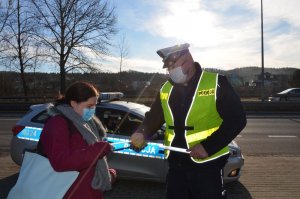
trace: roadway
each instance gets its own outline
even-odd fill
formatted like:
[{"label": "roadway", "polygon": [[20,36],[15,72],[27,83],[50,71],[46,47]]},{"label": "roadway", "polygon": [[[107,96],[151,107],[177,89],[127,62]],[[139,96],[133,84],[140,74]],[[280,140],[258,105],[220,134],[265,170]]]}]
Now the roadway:
[{"label": "roadway", "polygon": [[290,118],[288,117],[280,117],[266,118],[253,116],[249,116],[246,128],[242,132],[236,139],[240,146],[241,146],[242,150],[245,155],[256,155],[260,156],[265,155],[285,155],[287,156],[300,155],[300,119],[295,117]]},{"label": "roadway", "polygon": [[[268,198],[272,199],[291,198],[291,199],[300,198],[300,129],[300,115],[296,116],[289,116],[287,115],[278,117],[273,115],[267,116],[258,116],[252,115],[248,117],[248,122],[246,127],[236,139],[245,157],[245,167],[244,165],[242,176],[238,182],[233,183],[226,185],[228,191],[229,199],[264,199]],[[19,169],[19,167],[12,162],[9,155],[9,144],[11,137],[11,128],[18,118],[14,117],[2,117],[0,119],[0,199],[5,198],[6,194],[16,181]],[[165,185],[160,183],[119,180],[112,191],[106,193],[104,197],[108,199],[123,198],[143,199],[150,198],[165,198]]]}]

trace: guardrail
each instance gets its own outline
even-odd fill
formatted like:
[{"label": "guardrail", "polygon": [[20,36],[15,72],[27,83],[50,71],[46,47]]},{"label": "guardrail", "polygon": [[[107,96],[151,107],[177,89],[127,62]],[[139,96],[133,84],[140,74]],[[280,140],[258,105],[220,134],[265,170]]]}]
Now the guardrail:
[{"label": "guardrail", "polygon": [[[242,103],[245,111],[247,112],[245,113],[256,113],[254,112],[260,113],[264,112],[275,113],[280,113],[284,112],[295,113],[300,114],[300,102],[251,102],[243,101]],[[29,102],[31,103],[25,103],[27,102],[21,103],[16,103],[12,102],[8,103],[1,103],[0,101],[0,113],[24,113],[28,111],[30,106],[38,103]],[[141,100],[136,102],[141,103],[143,103],[149,105],[151,104],[151,100],[150,102],[148,98],[144,103],[142,99]]]},{"label": "guardrail", "polygon": [[267,102],[269,101],[261,102],[248,102],[244,101],[246,102],[242,102],[244,109],[247,112],[275,112],[273,113],[283,112],[300,113],[300,102]]},{"label": "guardrail", "polygon": [[24,113],[28,111],[30,106],[36,103],[0,103],[0,113]]},{"label": "guardrail", "polygon": [[23,102],[46,102],[50,100],[54,100],[54,98],[53,97],[45,96],[12,96],[14,97],[8,96],[10,97],[0,97],[0,103],[4,103],[2,102],[9,103],[14,102],[18,103]]}]

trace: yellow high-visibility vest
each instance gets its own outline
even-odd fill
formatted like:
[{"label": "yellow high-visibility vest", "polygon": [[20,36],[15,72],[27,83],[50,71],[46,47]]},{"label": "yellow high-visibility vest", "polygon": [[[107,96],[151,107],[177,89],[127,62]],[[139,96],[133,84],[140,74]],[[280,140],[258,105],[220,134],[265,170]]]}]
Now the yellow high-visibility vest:
[{"label": "yellow high-visibility vest", "polygon": [[[190,148],[206,139],[206,138],[214,133],[218,129],[221,124],[223,120],[222,119],[217,111],[216,102],[216,92],[217,88],[218,74],[209,72],[203,71],[200,78],[196,89],[189,109],[187,115],[185,119],[185,139],[188,148]],[[160,97],[161,103],[163,110],[164,117],[166,124],[166,129],[164,143],[167,146],[171,146],[172,142],[175,137],[174,128],[174,118],[171,110],[169,105],[169,101],[173,88],[173,86],[168,80],[162,87],[160,91]],[[191,158],[194,162],[199,163],[203,163],[220,157],[229,153],[229,147],[227,146],[222,149],[216,153],[204,159],[199,159]],[[170,151],[165,149],[165,155],[168,159]]]}]

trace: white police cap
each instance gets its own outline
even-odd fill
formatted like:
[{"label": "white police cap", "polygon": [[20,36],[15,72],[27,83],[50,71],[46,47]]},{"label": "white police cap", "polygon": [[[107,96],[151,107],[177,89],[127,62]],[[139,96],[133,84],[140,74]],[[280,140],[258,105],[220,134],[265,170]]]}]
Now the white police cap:
[{"label": "white police cap", "polygon": [[[184,43],[184,44],[177,45],[161,49],[158,50],[157,53],[163,60],[161,61],[165,62],[168,58],[168,57],[174,53],[181,52],[179,51],[184,51],[188,49],[190,45],[188,43]],[[165,68],[165,66],[162,67]]]}]

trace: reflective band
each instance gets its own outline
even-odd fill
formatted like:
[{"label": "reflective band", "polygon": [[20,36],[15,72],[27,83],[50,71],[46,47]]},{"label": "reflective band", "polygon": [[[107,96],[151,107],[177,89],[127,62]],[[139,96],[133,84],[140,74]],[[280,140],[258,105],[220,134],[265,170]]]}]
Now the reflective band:
[{"label": "reflective band", "polygon": [[201,159],[197,159],[191,158],[192,160],[193,161],[197,163],[204,163],[209,161],[214,160],[222,156],[224,156],[228,154],[229,154],[229,147],[227,146],[225,147],[218,152],[213,155],[208,157],[209,158]]},{"label": "reflective band", "polygon": [[174,133],[173,132],[171,133],[170,131],[166,131],[165,139],[166,137],[165,141],[170,143],[173,139],[174,137]]},{"label": "reflective band", "polygon": [[216,127],[200,132],[193,133],[186,136],[186,139],[188,143],[193,143],[195,141],[201,141],[205,139],[209,136],[213,134],[216,130],[218,130],[219,127]]}]

